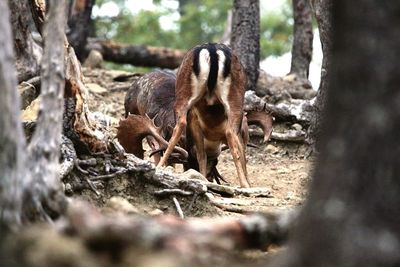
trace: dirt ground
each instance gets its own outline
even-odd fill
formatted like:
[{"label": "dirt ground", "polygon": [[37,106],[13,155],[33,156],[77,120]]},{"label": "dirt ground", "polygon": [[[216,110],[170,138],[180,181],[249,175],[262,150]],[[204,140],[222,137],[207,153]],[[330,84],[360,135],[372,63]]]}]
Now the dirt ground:
[{"label": "dirt ground", "polygon": [[[308,146],[304,144],[295,143],[279,142],[272,140],[266,144],[262,143],[262,139],[256,135],[251,134],[258,129],[250,127],[250,142],[258,146],[257,148],[247,147],[248,173],[252,188],[253,187],[269,188],[270,192],[269,197],[257,197],[223,198],[224,203],[237,207],[246,211],[273,211],[279,209],[287,209],[302,204],[307,194],[307,188],[310,178],[310,171],[312,164],[312,160],[306,157]],[[124,106],[123,106],[126,89],[130,83],[129,78],[127,81],[119,82],[115,81],[116,77],[122,77],[128,73],[118,71],[96,70],[89,70],[84,70],[86,82],[88,86],[90,94],[90,107],[91,111],[99,111],[111,117],[111,121],[115,126],[124,113]],[[231,158],[229,150],[223,152],[219,159],[217,168],[231,186],[237,186],[236,170]],[[140,207],[144,210],[149,210],[145,201],[144,203],[131,203]],[[141,201],[128,195],[127,197],[130,202]],[[282,128],[280,125],[273,128]],[[181,171],[178,165],[177,172]],[[212,215],[207,213],[203,215]]]}]

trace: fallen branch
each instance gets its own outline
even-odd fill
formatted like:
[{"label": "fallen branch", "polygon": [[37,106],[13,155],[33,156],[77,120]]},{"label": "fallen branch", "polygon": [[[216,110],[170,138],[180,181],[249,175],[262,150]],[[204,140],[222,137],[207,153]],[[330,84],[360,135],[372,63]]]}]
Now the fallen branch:
[{"label": "fallen branch", "polygon": [[104,60],[122,64],[131,64],[137,66],[154,67],[174,69],[179,67],[185,53],[185,51],[181,50],[161,47],[157,47],[142,45],[128,45],[105,40],[90,39],[87,48],[90,50],[98,50],[103,56]]},{"label": "fallen branch", "polygon": [[306,138],[306,134],[304,131],[290,130],[289,130],[284,133],[273,132],[271,136],[272,139],[280,141],[299,142],[305,142]]},{"label": "fallen branch", "polygon": [[234,249],[247,249],[252,248],[265,250],[271,244],[281,244],[286,241],[291,228],[299,215],[296,210],[277,214],[254,214],[238,218],[191,218],[183,220],[173,216],[144,217],[132,216],[105,216],[88,204],[81,202],[73,201],[69,206],[67,217],[67,231],[83,238],[86,245],[101,248],[104,252],[109,251],[116,253],[115,248],[119,247],[117,252],[123,253],[123,249],[132,245],[141,246],[145,249],[160,249],[172,251],[190,258],[195,258],[203,252],[217,249],[227,251]]},{"label": "fallen branch", "polygon": [[266,102],[262,99],[256,95],[254,91],[246,91],[244,108],[246,112],[253,111],[264,111],[270,114],[275,117],[276,121],[292,122],[297,122],[305,126],[309,126],[312,114],[312,109],[313,101],[311,100],[292,99],[287,103],[282,103],[275,105],[270,104]]}]

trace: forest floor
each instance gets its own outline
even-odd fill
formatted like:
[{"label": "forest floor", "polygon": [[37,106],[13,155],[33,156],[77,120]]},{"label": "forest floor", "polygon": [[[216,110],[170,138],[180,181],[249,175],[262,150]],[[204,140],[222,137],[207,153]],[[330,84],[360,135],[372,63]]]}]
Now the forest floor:
[{"label": "forest floor", "polygon": [[[63,220],[57,220],[55,227],[41,225],[28,227],[19,232],[16,236],[12,235],[6,241],[7,246],[0,250],[0,266],[9,266],[132,266],[262,266],[278,252],[285,250],[267,248],[263,251],[247,250],[248,251],[216,250],[212,247],[193,249],[183,255],[170,254],[166,256],[163,251],[143,250],[147,243],[140,240],[128,249],[122,250],[121,244],[113,243],[113,235],[108,235],[98,241],[109,241],[106,248],[85,242],[70,231],[56,231],[63,228]],[[290,209],[302,205],[307,195],[307,190],[310,180],[310,174],[313,164],[313,158],[308,155],[309,147],[303,143],[269,141],[266,145],[262,140],[259,129],[250,127],[250,142],[258,146],[247,148],[247,166],[249,179],[252,187],[260,188],[269,194],[246,196],[241,195],[233,197],[218,193],[208,193],[197,198],[184,196],[176,197],[182,208],[185,217],[206,217],[211,219],[225,217],[239,218],[244,214],[258,211],[265,212],[273,212]],[[163,214],[177,215],[176,205],[171,197],[156,197],[154,192],[164,188],[160,185],[153,184],[141,173],[125,173],[96,181],[96,189],[88,187],[88,175],[76,168],[63,180],[66,194],[72,198],[86,200],[95,205],[105,216],[109,216],[112,220],[118,216],[133,215],[146,220],[151,216]],[[119,119],[124,118],[124,97],[133,77],[125,72],[100,69],[84,69],[85,82],[89,90],[89,109],[96,116],[107,117],[108,124],[106,132],[111,138],[115,136]],[[217,168],[230,187],[239,187],[235,168],[228,150],[221,154]],[[99,156],[96,168],[105,170],[104,159]],[[283,131],[291,126],[274,124],[274,131]],[[82,224],[86,220],[80,217],[75,222]],[[175,171],[179,175],[183,166],[178,166]],[[96,225],[95,221],[90,221],[88,225]],[[132,233],[126,233],[128,241]],[[184,260],[182,264],[177,263],[178,259]],[[193,263],[193,254],[198,261]],[[83,231],[81,238],[87,237]],[[112,255],[104,253],[108,249]],[[208,198],[212,195],[212,203]],[[115,228],[120,229],[117,222]],[[74,188],[74,183],[80,185]],[[125,154],[129,161],[129,155]],[[83,218],[87,214],[81,214]]]},{"label": "forest floor", "polygon": [[[310,171],[312,164],[312,158],[307,157],[308,147],[305,143],[297,143],[270,141],[266,144],[262,142],[262,138],[255,134],[257,129],[250,127],[250,142],[256,144],[258,148],[248,147],[246,151],[248,174],[252,187],[266,188],[270,190],[268,197],[255,197],[223,198],[223,203],[232,205],[243,211],[275,211],[279,209],[286,209],[301,205],[305,199],[310,178]],[[98,69],[92,70],[84,69],[85,80],[89,89],[90,97],[89,102],[91,111],[99,111],[111,117],[111,131],[115,131],[115,126],[124,115],[124,100],[126,89],[129,85],[129,81],[118,82],[118,77],[123,77],[126,73],[119,71],[114,71]],[[228,149],[220,156],[217,168],[230,186],[238,186],[235,167]],[[153,209],[168,210],[162,204],[158,205],[152,201],[152,205],[130,195],[128,190],[126,194],[119,192],[119,196],[126,198],[135,206],[146,213]],[[205,210],[204,214],[198,213],[192,214],[196,216],[214,216]],[[182,168],[178,165],[176,172],[182,172]],[[219,216],[226,213],[218,212]],[[108,200],[102,199],[103,204]],[[107,197],[113,194],[108,192]],[[276,125],[278,129],[283,127]],[[227,213],[231,216],[235,214]]]}]

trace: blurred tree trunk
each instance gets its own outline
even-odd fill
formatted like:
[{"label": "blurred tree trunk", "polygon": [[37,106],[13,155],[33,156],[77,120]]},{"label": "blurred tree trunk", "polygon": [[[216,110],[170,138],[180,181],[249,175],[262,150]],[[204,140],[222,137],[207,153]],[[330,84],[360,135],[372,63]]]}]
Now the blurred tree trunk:
[{"label": "blurred tree trunk", "polygon": [[21,197],[21,192],[24,176],[24,164],[26,163],[25,146],[25,141],[22,128],[20,121],[20,106],[17,88],[17,80],[12,42],[12,35],[10,21],[10,16],[7,1],[0,1],[0,9],[3,13],[0,17],[0,83],[2,86],[2,91],[0,99],[0,165],[0,221],[6,225],[14,225],[20,223],[20,212],[22,200]]},{"label": "blurred tree trunk", "polygon": [[386,1],[364,0],[361,8],[357,1],[338,0],[333,2],[333,34],[332,53],[330,57],[329,81],[325,111],[326,116],[323,120],[321,141],[321,152],[313,176],[310,195],[294,231],[283,263],[272,266],[349,266],[400,266],[400,178],[400,174],[398,137],[400,136],[400,118],[399,99],[400,70],[399,65],[400,47],[400,1]]},{"label": "blurred tree trunk", "polygon": [[326,101],[326,93],[328,84],[329,76],[329,61],[331,46],[331,11],[333,0],[311,0],[310,2],[315,16],[318,24],[319,34],[321,42],[322,47],[323,57],[321,71],[321,78],[317,96],[316,101],[314,107],[314,115],[309,130],[309,143],[314,144],[317,150],[319,145],[314,143],[317,141],[320,134],[320,126],[323,114],[323,107]]},{"label": "blurred tree trunk", "polygon": [[246,71],[248,82],[248,90],[255,90],[259,74],[260,43],[259,41],[260,37],[260,15],[259,0],[234,0],[233,9],[232,22],[231,45],[233,49],[238,55]]},{"label": "blurred tree trunk", "polygon": [[[0,147],[3,148],[0,155],[0,167],[2,174],[0,181],[0,215],[1,222],[8,226],[15,226],[22,221],[37,220],[46,220],[51,216],[59,214],[65,203],[60,181],[58,175],[58,166],[63,108],[64,78],[64,39],[65,15],[63,2],[51,0],[48,14],[43,33],[43,37],[45,41],[45,48],[42,63],[41,92],[41,103],[39,115],[34,134],[28,147],[25,144],[25,137],[22,132],[19,115],[20,100],[17,92],[11,44],[11,34],[8,23],[8,8],[4,0],[0,4],[3,14],[0,26],[1,39],[0,46],[0,80],[4,86],[0,103]],[[28,14],[21,14],[22,17]]]},{"label": "blurred tree trunk", "polygon": [[309,67],[312,56],[313,31],[312,26],[312,13],[310,5],[308,0],[292,0],[293,12],[294,19],[293,38],[292,55],[291,68],[290,73],[296,75],[301,78],[307,79],[309,74]]},{"label": "blurred tree trunk", "polygon": [[37,75],[39,71],[39,58],[36,57],[34,51],[34,42],[30,31],[29,26],[32,20],[29,10],[28,2],[21,0],[8,0],[10,11],[11,17],[10,15],[12,30],[16,60],[17,77],[19,82],[27,80]]},{"label": "blurred tree trunk", "polygon": [[70,0],[70,4],[68,24],[68,28],[67,35],[69,43],[72,45],[79,60],[82,62],[85,60],[88,55],[88,51],[86,49],[87,40],[94,27],[93,22],[91,18],[92,9],[95,4],[95,0]]}]

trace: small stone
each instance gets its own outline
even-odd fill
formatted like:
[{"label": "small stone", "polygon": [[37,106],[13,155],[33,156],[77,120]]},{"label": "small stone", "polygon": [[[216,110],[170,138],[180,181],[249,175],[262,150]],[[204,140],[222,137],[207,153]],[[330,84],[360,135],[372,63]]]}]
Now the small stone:
[{"label": "small stone", "polygon": [[40,102],[39,98],[37,98],[31,102],[30,105],[28,105],[26,109],[22,111],[21,116],[22,123],[23,122],[36,121],[37,119],[38,114],[40,106]]},{"label": "small stone", "polygon": [[303,128],[300,124],[296,123],[292,125],[291,128],[298,131],[302,130]]},{"label": "small stone", "polygon": [[271,144],[269,144],[264,148],[264,152],[271,154],[275,154],[279,152],[279,149],[275,146]]},{"label": "small stone", "polygon": [[101,53],[99,51],[92,49],[94,50],[91,50],[87,58],[83,64],[83,67],[90,68],[100,68],[103,61],[103,57]]},{"label": "small stone", "polygon": [[167,166],[166,168],[165,166],[165,170],[164,168],[165,172],[168,172],[173,173],[175,169],[174,168],[173,166]]},{"label": "small stone", "polygon": [[208,181],[204,176],[197,171],[193,169],[190,169],[179,175],[180,178],[191,179],[195,179],[204,181]]},{"label": "small stone", "polygon": [[159,209],[155,209],[147,213],[151,216],[158,216],[163,214],[165,213],[161,210]]},{"label": "small stone", "polygon": [[135,207],[126,199],[121,197],[115,196],[109,199],[106,204],[106,207],[111,209],[114,211],[126,213],[132,213],[136,214],[139,213],[139,210]]},{"label": "small stone", "polygon": [[72,195],[73,193],[72,187],[70,183],[66,183],[64,186],[64,191],[66,195]]},{"label": "small stone", "polygon": [[99,85],[95,83],[87,83],[86,86],[88,88],[89,92],[99,94],[106,94],[108,92],[107,89],[106,89]]}]

